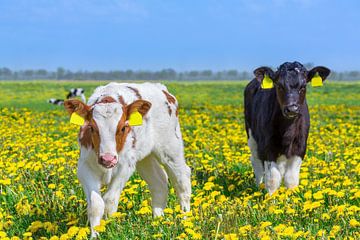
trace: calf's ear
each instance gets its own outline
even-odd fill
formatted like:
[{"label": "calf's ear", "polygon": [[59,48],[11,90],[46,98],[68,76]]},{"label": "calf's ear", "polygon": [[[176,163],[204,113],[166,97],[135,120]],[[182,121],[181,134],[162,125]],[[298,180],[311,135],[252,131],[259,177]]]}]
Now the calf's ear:
[{"label": "calf's ear", "polygon": [[79,115],[85,119],[89,119],[90,117],[90,113],[91,107],[87,105],[81,101],[77,99],[72,99],[64,101],[64,106],[70,115],[71,114],[75,112]]},{"label": "calf's ear", "polygon": [[274,71],[271,68],[267,67],[260,67],[254,70],[254,74],[257,80],[261,83],[265,76],[265,75],[269,76],[271,80],[275,81],[276,79],[276,75]]},{"label": "calf's ear", "polygon": [[145,100],[137,100],[127,106],[127,118],[129,118],[129,117],[132,113],[136,111],[140,113],[143,116],[145,116],[150,109],[151,107],[151,103]]},{"label": "calf's ear", "polygon": [[312,68],[307,74],[307,82],[310,82],[313,77],[317,74],[321,77],[322,81],[326,81],[325,80],[329,75],[331,71],[327,68],[323,66],[319,66]]}]

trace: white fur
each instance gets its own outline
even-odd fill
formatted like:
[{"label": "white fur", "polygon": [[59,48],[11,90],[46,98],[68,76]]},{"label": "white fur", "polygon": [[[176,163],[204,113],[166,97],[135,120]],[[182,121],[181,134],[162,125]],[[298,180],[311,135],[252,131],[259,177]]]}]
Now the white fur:
[{"label": "white fur", "polygon": [[249,129],[249,134],[248,145],[250,149],[251,153],[251,158],[250,156],[251,162],[253,167],[257,185],[259,186],[263,181],[264,173],[264,165],[262,161],[258,158],[258,152],[257,154],[258,149],[257,144],[251,133],[251,129]]},{"label": "white fur", "polygon": [[296,188],[299,184],[300,166],[301,168],[302,159],[298,156],[294,156],[288,159],[283,155],[281,155],[276,162],[271,162],[265,161],[265,186],[271,196],[280,186],[282,178],[284,178],[284,183],[287,188]]},{"label": "white fur", "polygon": [[285,175],[284,177],[284,181],[285,185],[287,188],[294,188],[298,186],[299,184],[300,166],[301,168],[302,159],[298,156],[294,156],[287,160]]},{"label": "white fur", "polygon": [[269,161],[265,161],[264,163],[265,171],[265,186],[271,196],[280,186],[282,177],[280,171],[276,162]]},{"label": "white fur", "polygon": [[284,156],[286,155],[280,155],[282,156],[278,157],[276,161],[277,165],[282,177],[284,177],[284,176],[286,169],[286,165],[288,161],[288,159]]},{"label": "white fur", "polygon": [[[110,96],[117,100],[121,95],[127,105],[138,99],[133,91],[128,86],[138,89],[142,99],[149,101],[152,105],[149,111],[144,118],[143,125],[132,127],[132,131],[128,135],[123,150],[119,152],[114,152],[116,148],[114,136],[117,123],[122,114],[121,103],[95,104],[94,109],[94,118],[100,130],[100,136],[101,142],[100,153],[109,153],[116,154],[119,160],[114,168],[106,169],[98,164],[97,156],[93,150],[81,146],[80,158],[78,164],[78,176],[87,197],[89,218],[91,227],[92,237],[96,237],[97,233],[93,228],[98,225],[103,214],[110,215],[117,210],[120,193],[133,172],[137,169],[144,180],[148,183],[152,198],[153,216],[163,215],[163,210],[166,206],[168,190],[167,181],[167,174],[170,177],[180,201],[181,208],[185,211],[190,211],[191,184],[190,177],[190,169],[186,164],[184,156],[184,148],[178,119],[175,114],[177,104],[169,104],[173,111],[170,117],[166,103],[167,100],[162,90],[168,91],[164,85],[147,83],[141,84],[111,83],[105,86],[98,87],[89,99],[88,104],[92,105],[105,96]],[[101,199],[100,195],[100,189],[103,184],[108,185],[107,191]],[[133,135],[136,139],[135,149],[133,145]]]}]

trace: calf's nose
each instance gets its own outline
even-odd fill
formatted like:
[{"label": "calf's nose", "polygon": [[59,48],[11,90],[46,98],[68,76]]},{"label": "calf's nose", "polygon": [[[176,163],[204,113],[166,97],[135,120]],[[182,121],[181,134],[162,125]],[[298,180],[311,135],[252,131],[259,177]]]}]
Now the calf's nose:
[{"label": "calf's nose", "polygon": [[111,167],[115,166],[115,165],[117,162],[117,156],[113,155],[109,153],[104,153],[106,154],[101,155],[99,160],[100,164],[101,164],[106,167]]},{"label": "calf's nose", "polygon": [[291,105],[286,106],[284,110],[285,110],[285,113],[297,113],[295,114],[299,113],[299,105],[295,104],[291,104]]}]

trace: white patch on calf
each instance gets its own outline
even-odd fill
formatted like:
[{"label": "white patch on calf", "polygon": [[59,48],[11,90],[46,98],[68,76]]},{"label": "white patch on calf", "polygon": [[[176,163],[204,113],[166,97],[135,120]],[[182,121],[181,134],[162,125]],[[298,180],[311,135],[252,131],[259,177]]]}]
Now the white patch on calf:
[{"label": "white patch on calf", "polygon": [[284,176],[286,169],[286,165],[288,161],[288,159],[284,156],[286,155],[281,155],[281,156],[277,158],[276,162],[278,166],[278,168],[280,172],[282,177],[284,177]]},{"label": "white patch on calf", "polygon": [[280,186],[282,178],[281,175],[280,171],[276,162],[269,161],[265,161],[264,163],[265,171],[265,186],[270,195],[272,195]]},{"label": "white patch on calf", "polygon": [[290,157],[287,161],[284,179],[285,186],[288,188],[293,188],[298,186],[299,184],[299,178],[301,165],[302,161],[301,157],[297,156]]},{"label": "white patch on calf", "polygon": [[112,155],[117,157],[116,143],[115,139],[117,128],[118,123],[120,120],[123,113],[122,106],[118,103],[109,103],[103,104],[99,103],[101,104],[96,104],[93,110],[93,118],[97,125],[99,130],[100,140],[99,154],[100,156],[104,154],[109,153]]},{"label": "white patch on calf", "polygon": [[94,191],[92,191],[91,194],[90,204],[88,207],[88,215],[91,226],[91,237],[97,237],[98,234],[97,233],[93,228],[93,226],[97,226],[100,225],[101,216],[103,215],[105,206],[104,202],[100,195]]},{"label": "white patch on calf", "polygon": [[263,182],[264,172],[264,166],[262,162],[258,157],[257,149],[258,150],[257,144],[251,133],[251,129],[249,129],[249,134],[248,145],[250,149],[251,153],[251,157],[250,157],[256,179],[256,182],[258,186]]}]

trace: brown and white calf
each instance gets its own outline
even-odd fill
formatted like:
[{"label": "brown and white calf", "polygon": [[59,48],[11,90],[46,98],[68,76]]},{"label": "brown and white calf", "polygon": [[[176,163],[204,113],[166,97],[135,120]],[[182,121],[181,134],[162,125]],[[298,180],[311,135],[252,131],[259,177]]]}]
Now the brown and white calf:
[{"label": "brown and white calf", "polygon": [[[191,184],[190,179],[190,169],[185,163],[183,142],[178,117],[178,103],[175,97],[169,93],[165,85],[147,83],[141,84],[111,83],[105,86],[98,87],[90,98],[87,104],[75,99],[65,101],[65,107],[70,114],[75,112],[86,120],[79,133],[80,155],[78,163],[78,177],[86,194],[88,206],[88,215],[91,227],[92,237],[97,235],[94,226],[98,226],[103,215],[107,216],[117,211],[120,194],[129,178],[136,169],[140,175],[148,184],[152,198],[153,216],[159,216],[163,214],[163,210],[166,206],[168,191],[168,175],[174,186],[183,211],[190,211]],[[136,111],[142,115],[143,123],[139,126],[130,126],[128,117]],[[107,185],[107,190],[102,197],[99,190],[103,185]]]},{"label": "brown and white calf", "polygon": [[[244,95],[245,113],[245,122],[248,139],[248,144],[251,151],[251,161],[258,186],[264,180],[266,188],[270,194],[274,193],[279,187],[283,178],[286,187],[291,188],[298,186],[299,180],[300,167],[305,154],[310,123],[310,119],[306,99],[306,86],[316,74],[320,75],[323,82],[331,71],[324,67],[315,67],[309,71],[301,64],[297,62],[290,63],[286,62],[280,66],[276,72],[267,67],[260,67],[254,71],[256,78],[251,81],[246,87]],[[270,89],[262,89],[261,85],[265,77],[271,79],[275,87]]]}]

